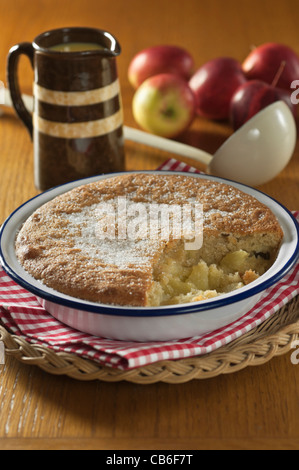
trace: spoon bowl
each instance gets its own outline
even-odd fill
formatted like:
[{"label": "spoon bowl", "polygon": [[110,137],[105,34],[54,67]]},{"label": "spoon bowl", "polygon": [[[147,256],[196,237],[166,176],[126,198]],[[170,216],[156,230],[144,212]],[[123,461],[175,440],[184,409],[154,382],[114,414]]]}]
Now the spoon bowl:
[{"label": "spoon bowl", "polygon": [[254,116],[226,140],[216,152],[208,165],[208,172],[214,175],[235,180],[251,186],[257,186],[265,183],[276,177],[286,166],[289,162],[293,154],[296,143],[297,134],[295,121],[292,113],[288,106],[282,101],[277,101],[262,110]]}]

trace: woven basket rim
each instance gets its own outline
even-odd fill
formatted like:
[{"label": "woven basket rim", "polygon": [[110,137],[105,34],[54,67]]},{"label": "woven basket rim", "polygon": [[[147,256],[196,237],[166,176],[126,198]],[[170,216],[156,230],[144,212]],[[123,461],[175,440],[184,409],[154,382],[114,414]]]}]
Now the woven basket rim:
[{"label": "woven basket rim", "polygon": [[78,356],[72,353],[56,352],[48,347],[29,343],[26,339],[11,333],[0,323],[0,340],[4,343],[5,353],[24,363],[37,366],[50,374],[59,375],[65,375],[81,381],[98,380],[108,382],[126,381],[141,384],[149,384],[159,382],[163,382],[175,384],[187,382],[196,379],[207,379],[223,374],[233,373],[241,370],[246,367],[264,364],[276,356],[285,354],[291,350],[293,342],[299,339],[299,296],[297,296],[267,320],[250,332],[210,353],[204,355],[174,360],[165,360],[134,369],[122,370],[107,366]]}]

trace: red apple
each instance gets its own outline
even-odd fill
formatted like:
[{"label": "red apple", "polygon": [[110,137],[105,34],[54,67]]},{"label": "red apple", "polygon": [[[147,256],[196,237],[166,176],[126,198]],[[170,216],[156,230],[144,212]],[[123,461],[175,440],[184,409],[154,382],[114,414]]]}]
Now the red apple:
[{"label": "red apple", "polygon": [[242,67],[248,80],[257,79],[272,85],[277,73],[282,69],[278,80],[276,84],[277,87],[289,90],[292,82],[294,80],[299,78],[299,57],[293,49],[285,45],[276,43],[267,43],[255,48],[248,56],[243,63]]},{"label": "red apple", "polygon": [[196,110],[197,114],[207,118],[218,120],[228,119],[231,98],[237,88],[246,81],[241,65],[237,60],[227,57],[213,59],[198,69],[189,82],[190,87],[194,91],[196,99]]},{"label": "red apple", "polygon": [[282,100],[289,106],[295,116],[295,106],[291,101],[290,93],[285,90],[279,89],[259,80],[250,80],[238,88],[232,98],[230,109],[230,120],[232,125],[235,130],[242,126],[247,121],[262,109],[276,101]]},{"label": "red apple", "polygon": [[149,78],[143,82],[134,94],[132,106],[133,115],[137,123],[145,130],[151,133],[165,137],[173,137],[184,131],[191,123],[195,114],[195,99],[192,91],[184,80],[172,74],[160,74]]},{"label": "red apple", "polygon": [[131,85],[136,89],[149,77],[163,73],[171,73],[179,76],[187,81],[189,80],[194,70],[194,60],[188,51],[180,47],[169,45],[158,45],[143,50],[133,57],[129,65],[128,72],[128,79]]}]

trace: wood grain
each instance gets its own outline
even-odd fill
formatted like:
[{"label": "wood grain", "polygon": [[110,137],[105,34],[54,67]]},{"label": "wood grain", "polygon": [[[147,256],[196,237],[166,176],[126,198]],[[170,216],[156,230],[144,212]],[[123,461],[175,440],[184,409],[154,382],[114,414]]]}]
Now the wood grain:
[{"label": "wood grain", "polygon": [[[35,367],[20,363],[9,356],[0,368],[0,449],[210,449],[299,449],[299,366],[291,365],[290,356],[286,354],[258,367],[244,369],[238,373],[203,381],[193,381],[182,385],[156,384],[147,386],[124,383],[79,382],[68,378],[49,375]],[[198,66],[216,56],[227,55],[243,60],[252,46],[269,41],[285,42],[299,52],[299,37],[298,33],[299,13],[297,0],[276,1],[272,0],[184,0],[153,0],[141,2],[134,0],[85,0],[83,8],[81,0],[0,0],[0,80],[6,81],[6,56],[10,47],[21,41],[30,41],[40,32],[57,27],[77,25],[93,26],[109,30],[117,36],[123,48],[118,64],[124,106],[125,124],[137,127],[133,119],[131,108],[133,93],[127,79],[127,68],[132,56],[142,48],[161,43],[181,44],[193,54]],[[37,193],[33,183],[32,143],[26,130],[10,110],[0,118],[0,223],[19,205]],[[299,143],[288,167],[274,180],[260,188],[293,210],[299,208]],[[228,124],[197,118],[190,129],[177,139],[213,153],[232,132]],[[126,142],[126,169],[154,169],[170,156],[165,152]],[[31,93],[33,73],[25,58],[20,61],[21,86],[23,91]],[[181,157],[183,161],[202,167]]]}]

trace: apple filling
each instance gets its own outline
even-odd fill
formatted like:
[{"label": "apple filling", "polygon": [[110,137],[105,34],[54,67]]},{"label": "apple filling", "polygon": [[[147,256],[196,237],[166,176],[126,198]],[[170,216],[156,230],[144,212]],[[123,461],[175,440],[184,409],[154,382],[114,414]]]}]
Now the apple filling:
[{"label": "apple filling", "polygon": [[200,251],[187,251],[182,248],[180,248],[163,254],[160,260],[154,268],[153,277],[153,284],[148,296],[148,306],[155,306],[177,304],[200,301],[212,298],[232,291],[240,288],[248,284],[256,279],[266,271],[270,266],[270,256],[266,253],[250,253],[242,249],[230,252],[223,256],[219,262],[211,264],[201,257]]}]

